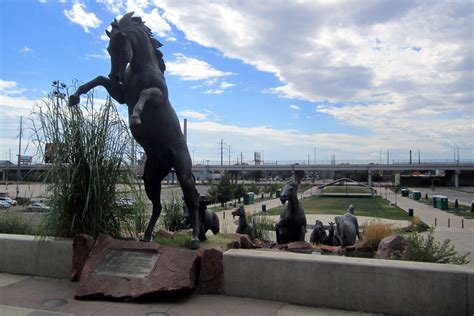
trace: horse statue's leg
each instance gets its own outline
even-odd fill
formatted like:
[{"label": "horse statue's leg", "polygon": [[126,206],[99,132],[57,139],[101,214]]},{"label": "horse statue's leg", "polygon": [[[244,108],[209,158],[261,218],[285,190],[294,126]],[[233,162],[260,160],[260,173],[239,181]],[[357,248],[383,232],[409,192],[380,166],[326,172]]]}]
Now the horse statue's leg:
[{"label": "horse statue's leg", "polygon": [[160,89],[156,87],[145,89],[141,91],[139,99],[133,109],[133,111],[130,117],[130,125],[137,125],[141,124],[141,115],[146,102],[151,98],[156,98],[157,102],[160,104],[164,103],[166,100],[165,96]]},{"label": "horse statue's leg", "polygon": [[99,76],[94,79],[80,86],[69,98],[69,106],[73,106],[77,105],[80,101],[80,95],[86,93],[92,89],[98,86],[103,86],[112,97],[114,99],[121,104],[125,103],[122,88],[120,85],[114,84],[111,80],[103,76]]},{"label": "horse statue's leg", "polygon": [[145,164],[144,173],[144,180],[145,190],[148,197],[152,202],[153,207],[152,214],[144,235],[142,241],[151,241],[153,230],[161,212],[162,208],[160,197],[161,197],[161,182],[171,169],[167,164],[160,163],[160,161],[153,159],[154,158],[149,156]]},{"label": "horse statue's leg", "polygon": [[178,143],[173,152],[174,158],[174,164],[173,166],[176,172],[183,194],[191,219],[193,230],[193,234],[191,246],[191,249],[195,249],[199,248],[200,240],[205,240],[204,229],[199,210],[199,196],[195,186],[192,171],[192,163],[184,138],[183,141]]}]

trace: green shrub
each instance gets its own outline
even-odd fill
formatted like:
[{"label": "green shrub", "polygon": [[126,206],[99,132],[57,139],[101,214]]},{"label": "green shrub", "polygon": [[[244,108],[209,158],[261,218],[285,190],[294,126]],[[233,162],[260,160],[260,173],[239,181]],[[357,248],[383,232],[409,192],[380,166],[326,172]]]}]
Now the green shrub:
[{"label": "green shrub", "polygon": [[[109,97],[103,106],[94,105],[92,93],[87,96],[86,102],[74,107],[70,107],[52,96],[36,106],[32,121],[34,133],[33,141],[37,146],[40,155],[45,157],[44,148],[47,143],[53,144],[46,154],[52,162],[45,178],[51,198],[50,205],[51,209],[42,228],[42,236],[46,230],[55,236],[71,237],[79,233],[86,233],[95,237],[100,233],[108,234],[114,237],[120,237],[124,235],[136,235],[135,231],[126,231],[135,226],[130,224],[131,218],[135,217],[129,210],[122,207],[117,203],[120,193],[117,188],[119,184],[135,193],[133,186],[134,177],[128,165],[131,141],[131,137],[127,126]],[[138,201],[140,195],[136,194],[133,198]]]},{"label": "green shrub", "polygon": [[34,226],[30,223],[25,221],[16,215],[14,214],[6,214],[0,217],[0,233],[7,234],[31,235],[36,235],[36,230]]},{"label": "green shrub", "polygon": [[269,231],[273,231],[274,229],[274,223],[268,219],[264,216],[251,216],[251,217],[250,221],[253,226],[253,228],[255,232],[255,238],[264,241],[270,240],[270,236]]},{"label": "green shrub", "polygon": [[161,220],[163,227],[167,230],[171,231],[175,231],[179,230],[182,221],[184,217],[183,210],[183,202],[181,198],[179,198],[173,193],[170,200],[164,202],[162,211]]},{"label": "green shrub", "polygon": [[405,236],[405,248],[401,255],[401,260],[439,263],[462,264],[470,263],[468,257],[470,253],[469,252],[463,255],[458,254],[454,247],[449,239],[447,239],[442,243],[436,241],[431,231],[425,239],[422,235],[415,233],[410,233]]}]

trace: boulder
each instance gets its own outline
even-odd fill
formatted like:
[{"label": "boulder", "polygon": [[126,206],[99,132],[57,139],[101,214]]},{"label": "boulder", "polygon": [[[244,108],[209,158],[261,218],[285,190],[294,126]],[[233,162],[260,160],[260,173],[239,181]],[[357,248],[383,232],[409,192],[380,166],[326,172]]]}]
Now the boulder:
[{"label": "boulder", "polygon": [[405,242],[403,237],[399,235],[391,235],[381,240],[376,255],[377,258],[384,259],[389,259],[393,256],[398,254],[402,252],[404,249]]},{"label": "boulder", "polygon": [[201,294],[223,294],[223,265],[222,261],[223,253],[220,247],[212,248],[206,249],[202,252],[201,259],[201,267],[199,277],[199,281],[197,291]]},{"label": "boulder", "polygon": [[345,249],[341,246],[335,246],[323,245],[323,244],[319,246],[319,247],[321,251],[321,254],[327,254],[344,255],[345,253]]},{"label": "boulder", "polygon": [[349,257],[373,258],[374,256],[374,252],[372,248],[369,243],[365,240],[357,240],[354,245],[345,247],[345,255]]},{"label": "boulder", "polygon": [[236,240],[234,240],[230,241],[227,245],[227,248],[230,249],[240,249],[240,242]]},{"label": "boulder", "polygon": [[94,240],[92,236],[85,234],[79,234],[74,237],[73,244],[73,265],[71,273],[71,281],[79,281],[81,277],[81,274],[87,259],[94,245]]},{"label": "boulder", "polygon": [[240,235],[240,247],[243,249],[250,249],[261,248],[255,243],[254,243],[248,235]]},{"label": "boulder", "polygon": [[313,252],[313,248],[311,244],[307,242],[303,241],[296,241],[298,242],[293,242],[288,244],[288,248],[286,250],[291,252],[302,253],[311,253]]},{"label": "boulder", "polygon": [[153,299],[160,299],[187,295],[194,291],[198,275],[199,259],[197,252],[188,249],[162,246],[158,244],[125,240],[117,240],[101,234],[96,241],[95,245],[85,264],[75,297],[79,299],[97,299],[130,300],[142,298]]}]

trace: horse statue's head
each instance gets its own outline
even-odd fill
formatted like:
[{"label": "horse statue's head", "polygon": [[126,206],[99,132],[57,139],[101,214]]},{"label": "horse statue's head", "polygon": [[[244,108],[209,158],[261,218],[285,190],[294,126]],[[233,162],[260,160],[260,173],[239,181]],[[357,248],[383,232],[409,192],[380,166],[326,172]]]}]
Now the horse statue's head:
[{"label": "horse statue's head", "polygon": [[[109,76],[111,80],[117,83],[123,83],[125,76],[125,72],[128,65],[134,61],[134,45],[140,44],[139,50],[144,49],[143,45],[151,45],[154,49],[158,64],[161,71],[164,72],[166,68],[163,59],[163,55],[159,49],[162,45],[159,41],[153,38],[151,30],[144,23],[140,17],[133,17],[134,12],[129,12],[122,17],[118,22],[116,19],[111,23],[111,31],[106,30],[105,32],[110,39],[107,50],[111,58],[111,70]],[[136,62],[144,62],[144,61],[137,59]]]},{"label": "horse statue's head", "polygon": [[298,187],[298,184],[295,178],[295,177],[292,176],[288,182],[284,186],[280,195],[280,200],[282,204],[283,204],[291,198],[289,197],[296,196]]},{"label": "horse statue's head", "polygon": [[240,217],[244,216],[245,218],[245,209],[243,205],[238,206],[240,207],[235,208],[233,212],[231,213],[233,217],[234,219],[236,215]]}]

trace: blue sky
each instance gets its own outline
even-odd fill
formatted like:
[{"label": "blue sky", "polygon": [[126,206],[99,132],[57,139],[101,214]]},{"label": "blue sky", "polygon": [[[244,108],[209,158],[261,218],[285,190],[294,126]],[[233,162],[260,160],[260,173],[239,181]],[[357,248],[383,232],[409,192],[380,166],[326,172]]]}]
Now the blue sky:
[{"label": "blue sky", "polygon": [[[189,147],[196,162],[220,160],[219,141],[223,139],[234,163],[242,151],[245,160],[251,160],[255,151],[262,152],[265,160],[314,160],[315,147],[317,160],[329,160],[334,153],[337,160],[386,160],[387,149],[391,160],[408,159],[408,150],[420,151],[423,159],[453,159],[453,149],[459,147],[460,159],[474,159],[473,133],[474,49],[474,6],[472,1],[301,1],[197,1],[139,0],[61,1],[5,0],[0,2],[0,111],[0,160],[18,152],[19,115],[28,116],[35,103],[51,91],[51,82],[58,79],[69,85],[76,79],[84,83],[98,75],[108,75],[110,64],[106,51],[107,41],[104,31],[113,19],[131,10],[142,18],[161,42],[167,69],[165,73],[171,101],[180,119],[188,118]],[[24,145],[25,154],[34,154],[34,147]],[[98,91],[99,97],[105,98],[104,91]],[[120,106],[121,111],[126,115],[126,106]]]}]

